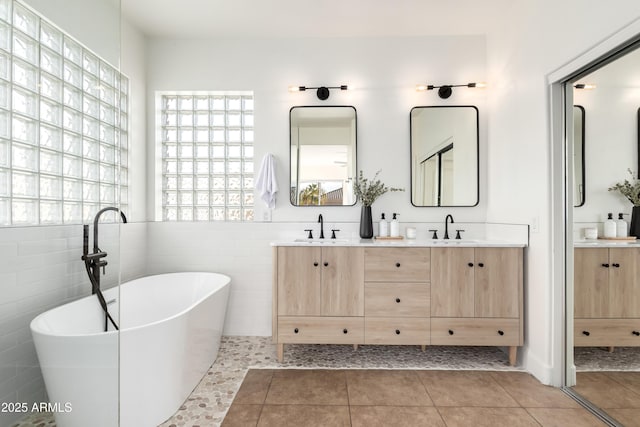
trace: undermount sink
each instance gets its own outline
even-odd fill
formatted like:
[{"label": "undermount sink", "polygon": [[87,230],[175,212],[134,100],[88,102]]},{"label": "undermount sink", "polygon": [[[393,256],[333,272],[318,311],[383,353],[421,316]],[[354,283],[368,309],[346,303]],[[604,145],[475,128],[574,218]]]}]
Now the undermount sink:
[{"label": "undermount sink", "polygon": [[320,244],[343,244],[348,242],[350,240],[346,239],[311,239],[305,238],[307,239],[295,239],[294,242],[297,243]]},{"label": "undermount sink", "polygon": [[479,240],[467,239],[450,239],[446,240],[442,239],[444,240],[433,240],[434,245],[435,244],[450,245],[471,244],[480,242]]}]

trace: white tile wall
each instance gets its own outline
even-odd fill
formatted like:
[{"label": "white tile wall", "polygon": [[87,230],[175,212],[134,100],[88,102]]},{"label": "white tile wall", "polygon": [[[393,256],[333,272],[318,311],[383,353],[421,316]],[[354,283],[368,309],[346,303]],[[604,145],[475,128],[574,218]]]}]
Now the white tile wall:
[{"label": "white tile wall", "polygon": [[[82,250],[82,225],[77,225],[60,226],[12,228],[0,228],[0,402],[39,402],[45,399],[44,385],[28,325],[34,317],[51,308],[90,294],[91,288],[81,260]],[[146,270],[145,244],[147,227],[145,223],[125,224],[121,229],[115,224],[100,224],[100,248],[108,253],[107,275],[102,277],[104,286],[108,287],[118,283],[119,273],[126,280],[144,275]],[[11,413],[0,414],[0,426],[9,426],[23,415]],[[91,236],[90,251],[94,244]]]}]

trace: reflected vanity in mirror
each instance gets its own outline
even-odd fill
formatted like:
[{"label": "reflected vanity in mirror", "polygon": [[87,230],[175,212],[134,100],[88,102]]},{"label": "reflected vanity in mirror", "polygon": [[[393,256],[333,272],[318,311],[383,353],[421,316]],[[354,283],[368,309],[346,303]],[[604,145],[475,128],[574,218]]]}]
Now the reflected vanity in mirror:
[{"label": "reflected vanity in mirror", "polygon": [[290,109],[290,199],[293,206],[345,206],[354,205],[356,200],[353,190],[353,182],[357,169],[357,136],[356,129],[357,121],[355,108],[351,106],[298,106]]},{"label": "reflected vanity in mirror", "polygon": [[584,205],[585,201],[585,158],[584,154],[585,146],[585,112],[584,107],[578,105],[574,105],[573,110],[574,136],[573,154],[574,188],[574,207],[579,207]]},{"label": "reflected vanity in mirror", "polygon": [[410,113],[411,143],[411,201],[414,206],[476,206],[479,200],[479,143],[478,110],[473,106],[427,106],[413,108]]}]

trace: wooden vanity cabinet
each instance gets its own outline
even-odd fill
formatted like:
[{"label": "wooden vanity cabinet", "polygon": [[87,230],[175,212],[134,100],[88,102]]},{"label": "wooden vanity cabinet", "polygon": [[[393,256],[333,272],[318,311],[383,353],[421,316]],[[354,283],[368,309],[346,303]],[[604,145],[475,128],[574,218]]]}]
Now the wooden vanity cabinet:
[{"label": "wooden vanity cabinet", "polygon": [[474,345],[509,346],[511,364],[515,364],[517,348],[523,344],[523,325],[522,321],[523,299],[523,248],[494,248],[449,247],[432,249],[431,290],[431,345]]},{"label": "wooden vanity cabinet", "polygon": [[278,359],[283,360],[283,343],[293,343],[358,344],[364,341],[364,267],[364,249],[357,247],[289,247],[283,246],[274,248],[275,263],[274,268],[274,314],[273,333],[278,342]]},{"label": "wooden vanity cabinet", "polygon": [[627,247],[615,248],[599,247],[597,248],[575,248],[574,253],[574,346],[640,346],[640,247]]},{"label": "wooden vanity cabinet", "polygon": [[278,348],[278,360],[283,361],[284,343],[422,345],[481,345],[510,347],[509,363],[515,364],[516,350],[523,343],[522,314],[523,282],[523,249],[515,247],[458,247],[454,248],[330,246],[276,246],[274,250],[273,338]]}]

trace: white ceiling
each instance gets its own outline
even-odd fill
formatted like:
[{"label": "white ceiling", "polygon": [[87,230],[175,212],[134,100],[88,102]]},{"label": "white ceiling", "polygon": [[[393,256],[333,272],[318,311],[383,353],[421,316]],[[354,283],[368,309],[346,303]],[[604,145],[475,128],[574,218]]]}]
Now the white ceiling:
[{"label": "white ceiling", "polygon": [[122,12],[125,18],[149,37],[183,38],[238,37],[340,37],[405,36],[482,34],[490,24],[490,17],[500,16],[504,19],[510,0],[281,0],[121,0]]}]

